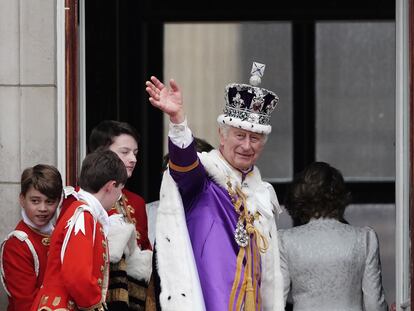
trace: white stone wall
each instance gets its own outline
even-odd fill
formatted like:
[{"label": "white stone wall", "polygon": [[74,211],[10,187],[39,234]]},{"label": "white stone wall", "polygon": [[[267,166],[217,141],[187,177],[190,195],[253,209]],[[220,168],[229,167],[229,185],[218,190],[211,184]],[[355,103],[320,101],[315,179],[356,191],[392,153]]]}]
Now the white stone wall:
[{"label": "white stone wall", "polygon": [[[57,144],[56,127],[57,120],[56,75],[56,0],[0,0],[0,208],[3,215],[0,219],[0,238],[3,239],[7,233],[13,229],[20,218],[20,208],[18,204],[19,185],[20,175],[24,168],[40,163],[56,165]],[[7,297],[2,287],[0,293],[0,310],[7,310]]]}]

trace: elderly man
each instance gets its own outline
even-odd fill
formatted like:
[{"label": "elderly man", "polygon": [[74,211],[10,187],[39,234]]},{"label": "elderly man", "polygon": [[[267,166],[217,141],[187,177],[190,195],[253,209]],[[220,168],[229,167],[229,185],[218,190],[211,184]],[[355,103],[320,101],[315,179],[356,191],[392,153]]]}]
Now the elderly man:
[{"label": "elderly man", "polygon": [[145,84],[151,104],[167,114],[170,120],[169,141],[170,162],[161,187],[156,236],[157,262],[161,292],[159,298],[161,310],[204,310],[213,311],[236,310],[283,310],[282,278],[280,269],[278,243],[274,213],[280,209],[277,198],[272,186],[262,180],[259,170],[254,165],[261,154],[270,131],[270,115],[279,100],[275,93],[257,86],[265,66],[254,62],[250,84],[231,84],[226,87],[226,104],[223,115],[218,116],[220,145],[218,149],[197,154],[192,134],[187,124],[180,88],[174,80],[170,80],[168,88],[154,76]]}]

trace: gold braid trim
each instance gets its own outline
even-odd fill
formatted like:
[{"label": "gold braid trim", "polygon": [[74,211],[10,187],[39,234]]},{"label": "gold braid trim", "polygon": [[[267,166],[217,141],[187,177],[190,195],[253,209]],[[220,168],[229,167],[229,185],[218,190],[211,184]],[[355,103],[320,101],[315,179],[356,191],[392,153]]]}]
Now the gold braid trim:
[{"label": "gold braid trim", "polygon": [[[110,263],[110,268],[111,272],[118,276],[117,277],[111,276],[111,273],[109,278],[109,282],[111,286],[108,286],[108,289],[106,297],[106,303],[118,302],[122,302],[128,305],[129,301],[128,290],[121,285],[124,285],[127,289],[128,281],[126,271],[126,263],[124,258],[120,258],[122,259],[117,263]],[[119,284],[116,288],[113,284]]]},{"label": "gold braid trim", "polygon": [[104,307],[103,303],[100,303],[96,304],[90,307],[85,308],[79,307],[78,308],[79,310],[88,311],[105,311],[106,309]]},{"label": "gold braid trim", "polygon": [[258,248],[261,253],[265,253],[267,250],[269,246],[269,244],[266,238],[261,234],[259,230],[250,223],[247,223],[246,225],[246,229],[249,234],[253,234],[256,241],[256,244]]},{"label": "gold braid trim", "polygon": [[244,298],[246,294],[247,280],[247,276],[248,270],[246,267],[244,271],[243,283],[240,289],[240,292],[237,300],[236,309],[233,310],[237,311],[242,310],[241,307],[243,302],[243,298]]},{"label": "gold braid trim", "polygon": [[116,210],[119,213],[123,215],[126,217],[128,222],[130,223],[134,223],[134,221],[131,215],[130,211],[128,207],[128,200],[126,196],[122,192],[122,195],[120,199],[116,201],[113,207],[112,208]]},{"label": "gold braid trim", "polygon": [[134,224],[135,224],[136,221],[135,218],[132,217],[131,212],[131,206],[129,205],[127,197],[126,198],[125,194],[122,194],[122,203],[125,210],[126,218],[127,216],[128,221]]},{"label": "gold braid trim", "polygon": [[198,166],[199,164],[199,159],[197,159],[194,163],[188,166],[179,166],[171,162],[171,159],[169,162],[169,167],[175,171],[185,173],[183,172],[188,172],[192,170]]},{"label": "gold braid trim", "polygon": [[[132,206],[129,204],[128,199],[124,193],[123,192],[121,197],[118,201],[117,200],[112,208],[112,209],[116,209],[117,213],[122,214],[127,222],[136,225],[136,219],[131,215],[135,212]],[[137,229],[136,232],[136,236],[137,240],[141,239],[140,238],[140,234]]]},{"label": "gold braid trim", "polygon": [[[238,254],[237,259],[236,270],[236,274],[232,287],[229,304],[229,311],[233,310],[234,300],[235,302],[235,297],[238,285],[240,281],[241,276],[242,264],[245,253],[245,248],[241,248]],[[240,292],[239,296],[242,296]]]},{"label": "gold braid trim", "polygon": [[259,213],[257,211],[255,216],[249,214],[247,207],[246,200],[246,198],[244,194],[239,187],[236,187],[236,192],[241,199],[242,200],[242,204],[240,205],[244,206],[244,208],[243,212],[242,212],[239,217],[239,221],[241,219],[245,221],[246,223],[246,229],[249,234],[249,235],[253,234],[255,239],[256,239],[256,244],[260,251],[262,253],[266,252],[269,246],[267,239],[261,233],[253,224],[254,220],[258,217]]},{"label": "gold braid trim", "polygon": [[144,304],[147,296],[147,287],[132,281],[129,281],[128,284],[128,289],[129,297],[133,297],[132,301],[130,301],[130,307],[131,309],[131,305],[135,303],[132,302],[137,300],[141,300]]},{"label": "gold braid trim", "polygon": [[[230,180],[227,184],[228,186],[228,191],[236,211],[239,215],[239,220],[237,221],[245,224],[245,228],[250,238],[253,238],[255,243],[248,243],[245,247],[241,247],[237,256],[236,273],[231,292],[229,303],[229,311],[233,310],[235,296],[240,280],[240,276],[242,268],[244,255],[246,255],[246,263],[243,283],[240,290],[236,306],[236,310],[240,310],[241,304],[244,296],[245,298],[244,311],[256,311],[256,306],[255,291],[253,284],[259,283],[254,274],[252,279],[252,255],[252,247],[256,246],[260,253],[265,253],[269,246],[269,244],[267,240],[253,224],[254,220],[260,215],[257,211],[255,215],[250,215],[247,208],[246,197],[239,187],[236,187],[235,192],[232,188]],[[258,292],[259,300],[258,304],[261,304],[261,296]],[[241,206],[244,209],[241,211]]]}]

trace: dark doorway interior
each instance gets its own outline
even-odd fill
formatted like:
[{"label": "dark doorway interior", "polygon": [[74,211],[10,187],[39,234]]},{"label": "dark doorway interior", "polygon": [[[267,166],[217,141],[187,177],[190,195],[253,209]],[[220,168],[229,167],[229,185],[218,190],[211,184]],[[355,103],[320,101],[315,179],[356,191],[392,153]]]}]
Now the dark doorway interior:
[{"label": "dark doorway interior", "polygon": [[[314,27],[317,20],[395,20],[395,1],[354,1],[257,1],[247,6],[235,1],[223,1],[213,0],[206,2],[182,1],[174,2],[145,0],[141,1],[104,1],[91,0],[85,1],[86,11],[86,64],[87,136],[92,128],[103,119],[114,119],[129,122],[137,128],[141,135],[138,167],[128,186],[144,197],[147,202],[158,199],[158,194],[161,176],[161,167],[163,139],[162,115],[149,105],[145,91],[145,82],[151,74],[162,78],[163,70],[163,23],[174,21],[289,21],[293,22],[293,53],[294,63],[293,72],[294,116],[292,121],[294,128],[294,172],[300,171],[305,165],[315,160],[315,126],[314,122],[315,100]],[[373,181],[361,183],[348,183],[354,198],[354,203],[394,203],[394,182],[383,182]],[[283,195],[286,184],[278,184],[278,194],[283,202]]]}]

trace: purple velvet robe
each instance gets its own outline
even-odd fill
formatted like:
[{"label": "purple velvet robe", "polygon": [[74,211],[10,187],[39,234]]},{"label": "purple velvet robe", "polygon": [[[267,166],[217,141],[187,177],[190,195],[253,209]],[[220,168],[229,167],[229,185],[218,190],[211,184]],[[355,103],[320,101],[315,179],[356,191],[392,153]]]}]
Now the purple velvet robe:
[{"label": "purple velvet robe", "polygon": [[[181,167],[188,167],[199,161],[193,141],[186,149],[179,148],[169,141],[169,154],[171,163],[170,172],[178,187],[183,200],[187,224],[207,311],[215,311],[228,310],[229,299],[236,271],[236,261],[239,248],[234,238],[234,232],[237,223],[238,217],[227,190],[221,187],[207,176],[206,171],[201,162],[194,168],[185,172],[173,169],[174,165]],[[261,285],[255,284],[256,288]]]}]

